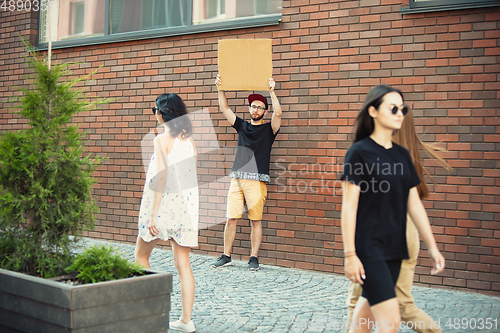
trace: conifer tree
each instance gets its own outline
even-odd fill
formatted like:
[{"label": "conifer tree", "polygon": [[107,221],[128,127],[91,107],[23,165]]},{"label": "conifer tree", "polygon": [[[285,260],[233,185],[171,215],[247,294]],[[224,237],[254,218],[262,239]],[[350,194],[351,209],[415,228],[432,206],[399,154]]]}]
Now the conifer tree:
[{"label": "conifer tree", "polygon": [[80,112],[92,110],[100,104],[109,102],[102,99],[89,99],[81,87],[93,73],[83,78],[71,78],[70,63],[49,65],[47,61],[33,51],[29,51],[29,63],[34,73],[32,83],[29,89],[21,89],[24,93],[20,100],[18,114],[29,121],[26,129],[6,133],[0,137],[0,267],[7,269],[44,277],[50,277],[62,274],[72,258],[72,249],[82,231],[93,227],[94,219],[97,208],[95,201],[91,196],[92,186],[96,181],[91,175],[102,159],[86,153],[83,147],[85,133],[80,132],[77,125],[72,123],[72,117]]}]

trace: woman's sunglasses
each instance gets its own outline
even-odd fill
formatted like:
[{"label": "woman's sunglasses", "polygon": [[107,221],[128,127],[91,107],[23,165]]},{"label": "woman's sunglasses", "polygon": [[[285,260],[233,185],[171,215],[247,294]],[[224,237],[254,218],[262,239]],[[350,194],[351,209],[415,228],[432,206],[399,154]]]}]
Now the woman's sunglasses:
[{"label": "woman's sunglasses", "polygon": [[160,110],[156,107],[153,107],[152,110],[153,114],[156,115],[156,111]]},{"label": "woman's sunglasses", "polygon": [[[404,105],[401,109],[403,116],[404,116],[408,113],[409,109],[407,105]],[[397,106],[394,106],[391,111],[392,111],[392,114],[396,115],[399,109]]]}]

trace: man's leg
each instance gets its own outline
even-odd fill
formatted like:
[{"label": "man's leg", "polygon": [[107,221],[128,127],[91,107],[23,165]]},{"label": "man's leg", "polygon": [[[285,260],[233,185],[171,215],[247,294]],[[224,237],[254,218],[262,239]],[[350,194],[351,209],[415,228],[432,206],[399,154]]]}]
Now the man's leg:
[{"label": "man's leg", "polygon": [[251,257],[258,257],[258,253],[262,240],[263,233],[262,232],[262,220],[264,204],[267,198],[267,186],[265,182],[253,180],[250,181],[246,180],[243,190],[248,209],[248,216],[251,222]]},{"label": "man's leg", "polygon": [[408,262],[411,260],[403,260],[400,273],[396,286],[396,294],[400,305],[401,319],[407,327],[417,332],[428,333],[432,333],[441,332],[437,323],[433,321],[429,315],[415,305],[414,300],[411,294],[415,265]]},{"label": "man's leg", "polygon": [[239,179],[231,179],[230,187],[228,192],[227,205],[227,219],[224,232],[224,253],[227,257],[231,256],[233,244],[235,239],[236,234],[237,222],[241,215],[245,204],[243,192],[241,184]]},{"label": "man's leg", "polygon": [[225,229],[224,232],[224,254],[229,257],[231,256],[232,249],[236,234],[236,230],[237,224],[238,219],[228,219],[226,223]]},{"label": "man's leg", "polygon": [[256,257],[258,257],[258,252],[261,244],[262,238],[262,224],[261,220],[251,220],[251,256]]},{"label": "man's leg", "polygon": [[267,186],[265,182],[253,180],[246,180],[243,190],[248,209],[248,216],[251,222],[251,255],[249,260],[248,267],[250,270],[254,271],[259,269],[258,254],[262,240],[263,233],[262,230],[262,220],[264,204],[267,198]]},{"label": "man's leg", "polygon": [[[361,296],[362,292],[362,287],[359,283],[355,283],[351,282],[349,287],[348,290],[348,294],[346,299],[347,311],[347,322],[351,324],[353,317],[353,313],[359,298]],[[348,327],[350,326],[349,324]]]},{"label": "man's leg", "polygon": [[228,219],[225,226],[224,233],[224,252],[217,260],[217,261],[212,264],[212,267],[217,268],[221,267],[232,266],[231,254],[233,245],[235,238],[236,232],[236,228],[238,219]]},{"label": "man's leg", "polygon": [[401,320],[411,329],[417,332],[428,333],[440,333],[441,331],[438,323],[434,322],[429,315],[415,305],[414,300],[411,294],[415,268],[420,247],[420,242],[417,228],[408,216],[406,236],[408,245],[409,259],[402,261],[401,270],[397,281],[395,290],[400,306]]}]

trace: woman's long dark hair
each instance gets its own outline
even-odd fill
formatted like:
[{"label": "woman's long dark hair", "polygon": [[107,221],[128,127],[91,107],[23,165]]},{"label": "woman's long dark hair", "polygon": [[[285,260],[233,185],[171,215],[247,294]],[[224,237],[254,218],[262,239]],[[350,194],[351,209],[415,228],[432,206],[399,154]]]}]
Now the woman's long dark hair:
[{"label": "woman's long dark hair", "polygon": [[408,113],[405,117],[401,129],[395,132],[392,138],[392,141],[400,145],[408,150],[413,162],[418,175],[421,181],[417,188],[419,195],[421,199],[426,199],[430,194],[425,177],[426,174],[432,182],[435,183],[428,171],[424,168],[420,158],[419,150],[421,150],[430,157],[438,160],[446,170],[451,170],[451,168],[442,157],[439,156],[436,151],[441,149],[432,146],[421,141],[417,135],[412,111],[410,109]]},{"label": "woman's long dark hair", "polygon": [[177,94],[173,93],[166,93],[168,94],[163,94],[157,97],[155,103],[162,117],[165,124],[169,129],[172,136],[176,136],[181,133],[183,137],[191,135],[192,131],[192,125],[189,116],[188,116],[185,104],[181,98]]},{"label": "woman's long dark hair", "polygon": [[356,142],[368,137],[373,133],[374,129],[374,120],[369,114],[368,110],[370,106],[374,106],[377,110],[383,101],[383,97],[388,93],[392,92],[396,92],[400,94],[403,99],[401,91],[395,88],[385,85],[377,85],[370,90],[367,94],[365,100],[359,113],[356,120],[356,129],[355,133],[354,142]]}]

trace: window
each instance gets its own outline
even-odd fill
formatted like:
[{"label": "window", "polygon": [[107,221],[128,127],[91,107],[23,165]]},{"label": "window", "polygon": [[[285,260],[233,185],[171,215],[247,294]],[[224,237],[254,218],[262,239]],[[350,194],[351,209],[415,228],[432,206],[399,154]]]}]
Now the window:
[{"label": "window", "polygon": [[53,48],[103,43],[107,42],[140,39],[200,32],[278,24],[281,19],[282,0],[78,0],[51,0],[50,25],[48,23],[48,11],[41,11],[39,18],[39,29],[38,48],[47,48],[50,33]]},{"label": "window", "polygon": [[258,0],[254,0],[254,4],[255,12],[258,15],[266,15],[266,14],[278,11],[281,12],[281,1]]},{"label": "window", "polygon": [[72,8],[71,13],[72,13],[71,17],[72,25],[71,23],[72,29],[72,35],[82,34],[84,33],[85,17],[85,3],[83,2],[74,2],[70,4]]},{"label": "window", "polygon": [[500,0],[409,0],[409,6],[401,9],[401,13],[410,13],[429,12],[434,11],[453,10],[473,8],[496,6],[500,6]]},{"label": "window", "polygon": [[104,28],[105,18],[104,14],[105,8],[104,2],[100,0],[71,1],[67,0],[51,0],[50,2],[52,9],[50,13],[50,27],[47,26],[48,16],[48,11],[40,11],[39,22],[39,27],[43,27],[39,31],[39,45],[48,42],[48,37],[49,29],[52,41],[63,41],[78,38],[85,38],[104,35]]},{"label": "window", "polygon": [[209,3],[207,3],[206,16],[208,19],[217,18],[224,18],[225,16],[225,0],[205,0]]},{"label": "window", "polygon": [[147,0],[138,1],[136,0],[110,0],[109,15],[109,34],[114,34],[128,32],[139,31],[172,27],[183,26],[187,24],[187,3],[183,1]]},{"label": "window", "polygon": [[234,21],[245,19],[263,17],[276,14],[281,15],[281,4],[282,0],[193,0],[193,24],[200,24],[212,22],[231,21],[236,22]]}]

